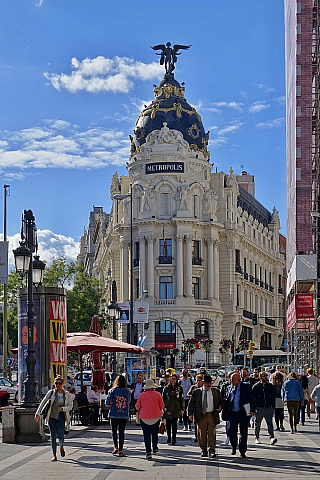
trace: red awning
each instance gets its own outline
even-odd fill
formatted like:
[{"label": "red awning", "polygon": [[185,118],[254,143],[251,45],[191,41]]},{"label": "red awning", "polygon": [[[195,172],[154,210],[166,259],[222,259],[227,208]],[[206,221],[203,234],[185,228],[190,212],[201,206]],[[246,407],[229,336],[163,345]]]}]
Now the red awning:
[{"label": "red awning", "polygon": [[67,333],[67,350],[70,352],[75,352],[81,354],[96,352],[116,352],[139,353],[143,353],[145,349],[142,347],[140,347],[116,340],[98,335],[94,333],[86,332],[77,332],[73,333]]}]

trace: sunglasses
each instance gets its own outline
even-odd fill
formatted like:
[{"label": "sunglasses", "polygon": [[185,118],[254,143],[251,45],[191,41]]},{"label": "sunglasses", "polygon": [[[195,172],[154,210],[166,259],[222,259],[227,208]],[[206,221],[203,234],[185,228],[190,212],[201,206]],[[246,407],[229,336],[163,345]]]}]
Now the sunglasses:
[{"label": "sunglasses", "polygon": [[55,382],[56,385],[63,385],[63,383],[61,382]]}]

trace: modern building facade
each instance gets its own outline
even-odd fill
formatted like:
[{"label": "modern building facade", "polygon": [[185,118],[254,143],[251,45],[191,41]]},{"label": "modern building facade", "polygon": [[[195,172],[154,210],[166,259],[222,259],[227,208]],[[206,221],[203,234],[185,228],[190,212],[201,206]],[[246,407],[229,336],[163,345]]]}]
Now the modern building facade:
[{"label": "modern building facade", "polygon": [[[271,214],[254,196],[254,177],[245,172],[237,176],[230,167],[229,173],[219,172],[213,173],[207,148],[209,133],[205,132],[200,115],[184,98],[184,89],[171,74],[167,74],[154,91],[154,100],[139,115],[132,139],[128,176],[119,176],[116,172],[112,179],[110,191],[112,207],[106,231],[101,233],[97,222],[94,236],[100,239],[100,256],[93,267],[103,289],[106,305],[110,301],[111,283],[116,279],[119,302],[130,301],[130,288],[132,279],[134,301],[143,297],[149,304],[149,325],[145,348],[157,347],[164,355],[169,355],[173,348],[181,348],[183,337],[210,338],[213,342],[213,349],[209,357],[210,364],[220,364],[224,362],[219,351],[219,341],[226,336],[237,346],[239,339],[253,339],[260,348],[280,348],[283,338],[283,326],[279,315],[283,307],[283,294],[282,283],[285,258],[279,247],[280,221],[276,207]],[[129,341],[129,325],[119,323],[118,338]],[[255,312],[259,316],[257,326],[253,326],[252,316]],[[133,262],[133,279],[129,278],[131,255]],[[114,194],[128,195],[121,201],[114,199]],[[133,240],[130,248],[131,227]]]}]

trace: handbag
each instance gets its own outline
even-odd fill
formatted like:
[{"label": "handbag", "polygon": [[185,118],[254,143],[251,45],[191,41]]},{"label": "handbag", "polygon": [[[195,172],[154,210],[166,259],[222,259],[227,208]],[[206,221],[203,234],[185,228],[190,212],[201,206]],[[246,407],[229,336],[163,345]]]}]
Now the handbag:
[{"label": "handbag", "polygon": [[275,408],[278,409],[282,409],[284,408],[284,404],[283,400],[279,397],[276,397],[275,400]]},{"label": "handbag", "polygon": [[159,432],[157,433],[161,434],[164,434],[165,430],[165,427],[164,422],[161,422],[159,426]]}]

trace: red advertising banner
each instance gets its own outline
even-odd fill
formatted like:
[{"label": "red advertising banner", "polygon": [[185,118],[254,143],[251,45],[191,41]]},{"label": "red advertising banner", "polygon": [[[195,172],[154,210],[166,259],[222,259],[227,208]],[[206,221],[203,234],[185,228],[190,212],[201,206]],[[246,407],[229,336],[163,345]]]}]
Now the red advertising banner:
[{"label": "red advertising banner", "polygon": [[66,364],[67,360],[66,337],[66,299],[56,300],[51,299],[50,302],[50,370],[51,382],[53,385],[56,375],[60,375],[66,383]]},{"label": "red advertising banner", "polygon": [[176,343],[172,342],[173,343],[163,343],[157,342],[159,343],[155,343],[155,347],[159,349],[172,349],[176,348]]},{"label": "red advertising banner", "polygon": [[286,330],[288,331],[292,329],[298,319],[299,320],[298,325],[298,330],[310,330],[310,325],[305,324],[300,320],[310,320],[314,319],[314,315],[313,302],[314,299],[313,294],[296,294],[288,307],[287,312],[287,321]]}]

